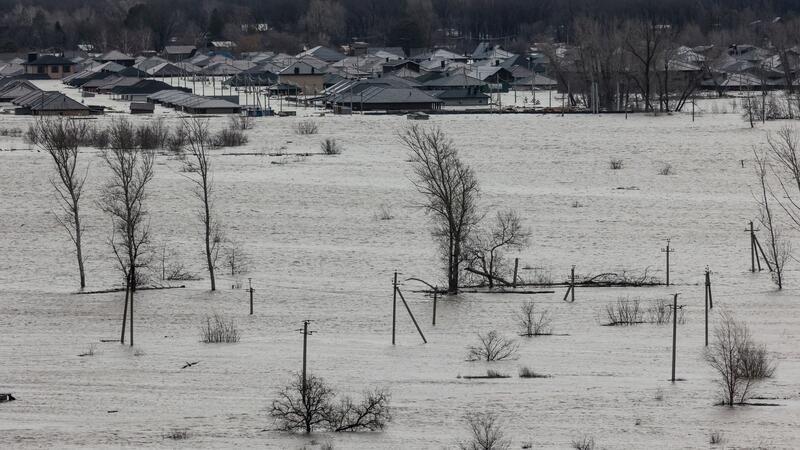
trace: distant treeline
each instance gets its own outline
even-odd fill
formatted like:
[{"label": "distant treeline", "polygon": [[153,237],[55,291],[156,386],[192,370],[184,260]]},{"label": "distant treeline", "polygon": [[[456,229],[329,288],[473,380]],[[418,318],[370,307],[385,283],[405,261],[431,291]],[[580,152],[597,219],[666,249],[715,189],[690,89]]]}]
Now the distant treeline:
[{"label": "distant treeline", "polygon": [[648,19],[691,31],[698,38],[715,33],[741,34],[744,42],[761,23],[769,23],[776,17],[790,17],[800,12],[798,0],[142,0],[0,0],[0,52],[19,52],[31,49],[60,48],[70,49],[81,43],[93,44],[98,51],[115,48],[130,52],[158,50],[171,42],[200,45],[210,39],[235,41],[242,51],[268,48],[292,52],[307,44],[341,44],[359,40],[378,46],[413,48],[447,45],[456,50],[471,50],[477,41],[490,40],[516,51],[532,41],[552,39],[568,42],[574,38],[574,20],[586,16],[607,20]]}]

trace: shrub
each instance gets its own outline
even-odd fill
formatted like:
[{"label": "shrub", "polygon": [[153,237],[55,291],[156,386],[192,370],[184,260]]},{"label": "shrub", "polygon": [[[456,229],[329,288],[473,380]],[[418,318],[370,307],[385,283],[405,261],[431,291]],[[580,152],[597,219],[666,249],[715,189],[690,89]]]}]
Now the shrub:
[{"label": "shrub", "polygon": [[639,299],[624,299],[620,298],[614,303],[608,304],[606,307],[606,313],[608,320],[607,325],[615,326],[620,325],[631,325],[638,324],[643,322],[643,312],[640,307],[640,303]]},{"label": "shrub", "polygon": [[206,316],[203,324],[201,327],[201,334],[202,342],[207,343],[234,343],[239,341],[240,337],[237,325],[233,319],[228,319],[223,316],[215,313],[213,316]]},{"label": "shrub", "polygon": [[749,329],[745,323],[737,321],[731,314],[724,313],[714,332],[715,341],[707,348],[705,357],[707,361],[717,374],[717,382],[721,387],[722,399],[721,404],[732,406],[736,404],[744,404],[754,393],[754,388],[757,383],[773,376],[775,369],[774,359],[767,352],[765,346],[757,344],[752,340]]},{"label": "shrub", "polygon": [[169,131],[164,124],[163,120],[158,119],[141,124],[136,129],[136,144],[142,149],[150,150],[164,148],[166,145],[169,135]]},{"label": "shrub", "polygon": [[323,154],[328,155],[337,155],[342,153],[342,149],[337,143],[335,139],[327,138],[321,142],[320,147]]},{"label": "shrub", "polygon": [[468,351],[467,358],[470,361],[497,361],[512,358],[515,356],[518,349],[518,344],[512,339],[508,339],[493,330],[484,335],[478,334],[479,341],[476,345],[467,347]]},{"label": "shrub", "polygon": [[273,401],[270,414],[275,418],[279,429],[285,431],[302,431],[309,433],[315,429],[322,429],[335,432],[356,431],[375,431],[383,429],[391,419],[389,404],[389,394],[382,390],[365,391],[361,402],[355,402],[348,396],[334,403],[335,394],[332,388],[322,379],[311,374],[307,375],[304,392],[302,374],[296,374],[291,383],[280,391],[277,399]]},{"label": "shrub", "polygon": [[659,169],[658,174],[661,175],[666,176],[673,175],[674,171],[672,165],[668,163],[666,163]]},{"label": "shrub", "polygon": [[245,145],[248,141],[248,138],[242,130],[229,127],[221,129],[217,134],[214,135],[212,144],[216,147],[233,147]]},{"label": "shrub", "polygon": [[86,142],[82,145],[94,147],[95,148],[104,149],[108,147],[110,142],[110,138],[108,129],[103,127],[92,126],[88,127],[86,135]]},{"label": "shrub", "polygon": [[551,376],[547,375],[538,373],[526,366],[524,366],[519,369],[519,378],[548,378]]},{"label": "shrub", "polygon": [[500,422],[496,414],[492,412],[472,412],[467,414],[465,418],[472,438],[466,442],[462,442],[458,444],[459,448],[463,450],[504,450],[510,448],[510,441],[506,438]]},{"label": "shrub", "polygon": [[308,135],[317,134],[319,130],[318,125],[314,122],[310,120],[303,120],[298,123],[296,130],[298,134],[303,135]]},{"label": "shrub", "polygon": [[386,203],[382,203],[379,207],[378,211],[374,217],[378,220],[391,220],[395,217],[392,210],[391,205]]},{"label": "shrub", "polygon": [[506,374],[490,369],[487,370],[486,378],[510,378],[510,376]]},{"label": "shrub", "polygon": [[180,440],[185,440],[189,438],[189,434],[188,430],[184,429],[173,429],[163,435],[165,439]]},{"label": "shrub", "polygon": [[187,143],[187,139],[186,130],[183,125],[175,128],[174,132],[168,135],[166,143],[166,147],[170,152],[178,154],[182,154],[184,148]]},{"label": "shrub", "polygon": [[516,315],[521,331],[520,336],[531,336],[548,335],[552,334],[551,320],[550,315],[548,310],[544,310],[536,313],[534,301],[527,301],[522,304],[520,312]]},{"label": "shrub", "polygon": [[253,118],[249,116],[243,115],[234,115],[229,118],[229,128],[243,131],[248,130],[253,128],[254,124]]},{"label": "shrub", "polygon": [[717,445],[720,444],[724,441],[724,437],[722,433],[719,431],[712,431],[710,435],[709,443],[713,445]]},{"label": "shrub", "polygon": [[593,437],[585,435],[579,438],[572,441],[572,448],[579,450],[594,450],[596,445]]},{"label": "shrub", "polygon": [[[656,324],[669,324],[673,322],[672,313],[672,302],[661,299],[658,300],[646,309],[645,320],[646,322]],[[677,319],[677,322],[681,324],[685,324],[685,314],[683,309],[679,307]]]},{"label": "shrub", "polygon": [[624,164],[622,159],[611,159],[609,165],[610,169],[614,170],[618,170],[622,169]]},{"label": "shrub", "polygon": [[82,353],[77,356],[81,357],[94,356],[95,352],[96,344],[93,343],[88,345],[87,349]]}]

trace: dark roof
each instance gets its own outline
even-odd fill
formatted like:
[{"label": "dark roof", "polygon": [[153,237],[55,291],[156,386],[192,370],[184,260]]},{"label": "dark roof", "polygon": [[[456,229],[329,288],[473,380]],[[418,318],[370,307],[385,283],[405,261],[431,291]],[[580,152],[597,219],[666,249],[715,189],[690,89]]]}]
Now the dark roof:
[{"label": "dark roof", "polygon": [[34,111],[89,111],[88,107],[70,98],[62,93],[54,91],[37,91],[18,98],[12,101],[13,104],[24,108],[28,108]]},{"label": "dark roof", "polygon": [[453,99],[476,98],[482,98],[487,99],[488,95],[476,90],[472,89],[454,89],[456,90],[432,91],[428,91],[437,98],[442,99]]},{"label": "dark roof", "polygon": [[428,80],[423,83],[426,88],[450,87],[484,86],[486,83],[474,77],[461,73],[451,73],[451,74]]},{"label": "dark roof", "polygon": [[435,104],[442,103],[442,101],[429,95],[424,92],[414,88],[400,88],[377,86],[372,86],[359,93],[355,93],[351,96],[347,91],[337,98],[336,103],[345,104],[350,102],[368,104],[413,104],[426,103]]},{"label": "dark roof", "polygon": [[158,80],[144,79],[145,80],[140,80],[134,84],[130,85],[118,85],[112,88],[111,92],[115,94],[126,95],[131,95],[136,94],[140,95],[147,94],[152,94],[167,90],[179,90],[187,92],[191,92],[191,89],[177,88]]},{"label": "dark roof", "polygon": [[33,61],[28,62],[24,62],[23,65],[33,66],[42,65],[76,65],[76,63],[68,59],[61,56],[51,55],[41,55]]}]

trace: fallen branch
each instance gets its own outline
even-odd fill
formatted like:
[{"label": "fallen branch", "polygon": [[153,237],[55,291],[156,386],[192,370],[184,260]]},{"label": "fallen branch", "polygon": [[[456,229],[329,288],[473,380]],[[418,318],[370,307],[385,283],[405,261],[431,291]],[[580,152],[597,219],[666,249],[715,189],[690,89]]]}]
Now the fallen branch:
[{"label": "fallen branch", "polygon": [[[104,294],[109,293],[124,292],[126,288],[113,288],[111,289],[102,290],[94,291],[87,291],[77,292],[74,294],[80,294],[84,295],[93,294]],[[185,285],[181,285],[179,286],[157,286],[143,287],[137,288],[137,291],[154,290],[176,289],[185,288]]]}]

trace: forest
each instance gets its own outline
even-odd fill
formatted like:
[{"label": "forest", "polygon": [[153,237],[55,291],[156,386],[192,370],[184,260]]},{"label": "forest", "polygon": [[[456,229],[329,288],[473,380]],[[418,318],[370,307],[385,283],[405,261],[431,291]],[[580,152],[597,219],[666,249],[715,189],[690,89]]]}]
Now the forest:
[{"label": "forest", "polygon": [[798,12],[797,2],[792,0],[402,0],[60,0],[0,0],[0,52],[8,53],[47,49],[72,49],[79,44],[91,44],[97,52],[114,48],[133,53],[148,50],[159,50],[171,43],[201,45],[210,40],[228,40],[236,42],[240,51],[264,49],[295,52],[308,45],[339,45],[354,41],[365,41],[376,46],[395,46],[407,49],[445,46],[460,51],[471,51],[477,41],[491,40],[513,51],[524,48],[531,42],[549,41],[570,42],[575,39],[575,21],[583,16],[608,21],[623,21],[643,18],[682,30],[689,42],[697,44],[724,36],[732,36],[743,42],[750,38],[758,24],[772,22],[776,17],[791,18]]}]

